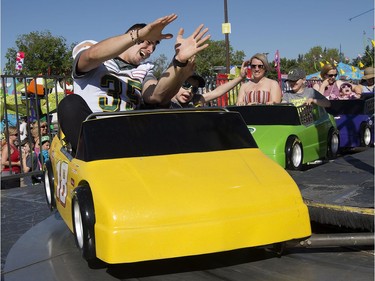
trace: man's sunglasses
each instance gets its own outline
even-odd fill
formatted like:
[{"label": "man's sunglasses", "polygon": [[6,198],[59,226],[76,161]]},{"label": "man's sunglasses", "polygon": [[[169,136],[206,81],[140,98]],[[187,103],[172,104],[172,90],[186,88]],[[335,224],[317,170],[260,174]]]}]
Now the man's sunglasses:
[{"label": "man's sunglasses", "polygon": [[188,82],[186,81],[185,81],[182,86],[183,89],[187,90],[191,90],[192,95],[193,94],[196,94],[198,91],[198,87],[194,86]]}]

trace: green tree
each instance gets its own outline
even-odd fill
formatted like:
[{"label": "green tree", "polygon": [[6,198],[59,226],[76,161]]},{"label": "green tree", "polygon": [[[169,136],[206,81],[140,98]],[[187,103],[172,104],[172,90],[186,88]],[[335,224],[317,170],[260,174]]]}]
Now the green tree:
[{"label": "green tree", "polygon": [[352,60],[352,64],[359,67],[361,62],[363,65],[363,66],[359,68],[363,69],[370,66],[374,67],[374,51],[375,53],[374,47],[370,48],[370,47],[368,44],[365,48],[364,53],[361,57],[358,57]]},{"label": "green tree", "polygon": [[317,72],[321,70],[321,64],[326,64],[328,63],[333,64],[337,63],[341,61],[340,57],[344,54],[340,54],[339,50],[334,48],[330,49],[324,48],[324,49],[320,46],[315,46],[310,49],[305,55],[300,54],[297,60],[298,65],[304,69],[308,73],[312,73]]},{"label": "green tree", "polygon": [[[340,53],[338,49],[330,49],[324,48],[324,49],[320,46],[315,46],[310,49],[306,54],[299,54],[296,59],[291,59],[281,58],[280,63],[281,73],[287,74],[292,68],[300,67],[305,70],[307,74],[318,72],[321,70],[321,64],[326,64],[327,62],[332,64],[340,62]],[[343,57],[343,54],[341,54],[341,57]]]},{"label": "green tree", "polygon": [[[71,73],[72,58],[71,53],[74,44],[68,47],[66,43],[66,39],[62,37],[55,37],[48,31],[40,32],[36,31],[28,34],[19,35],[15,43],[16,48],[9,48],[5,56],[7,61],[4,71],[5,74],[20,74],[35,75],[41,74],[48,75],[46,74],[57,75],[67,75]],[[21,73],[17,73],[15,69],[16,55],[19,50],[25,53],[25,57],[23,67]]]},{"label": "green tree", "polygon": [[168,59],[165,54],[161,54],[160,56],[153,60],[152,61],[153,64],[155,65],[154,70],[154,74],[158,79],[160,78],[162,73],[166,70],[169,64]]},{"label": "green tree", "polygon": [[280,61],[280,70],[282,74],[287,74],[290,70],[299,66],[299,65],[296,59],[289,59],[289,60],[285,58],[281,58]]},{"label": "green tree", "polygon": [[[214,74],[213,70],[215,66],[226,66],[226,48],[224,40],[216,41],[212,40],[208,42],[209,46],[204,50],[197,55],[196,64],[196,72],[203,76],[208,76]],[[230,45],[229,50],[230,65],[241,65],[245,57],[244,51],[233,51],[233,49]]]}]

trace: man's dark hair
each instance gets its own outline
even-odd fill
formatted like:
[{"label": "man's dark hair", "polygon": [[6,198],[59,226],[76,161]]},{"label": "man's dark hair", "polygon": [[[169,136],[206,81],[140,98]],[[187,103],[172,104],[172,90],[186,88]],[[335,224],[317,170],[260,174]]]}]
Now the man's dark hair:
[{"label": "man's dark hair", "polygon": [[[124,33],[127,33],[131,31],[132,30],[138,30],[146,26],[148,24],[142,23],[138,23],[133,25]],[[156,40],[155,45],[157,45],[161,42],[159,41],[157,41]]]},{"label": "man's dark hair", "polygon": [[131,31],[132,30],[137,30],[142,28],[146,26],[146,24],[144,23],[138,23],[133,25],[124,33],[127,33]]}]

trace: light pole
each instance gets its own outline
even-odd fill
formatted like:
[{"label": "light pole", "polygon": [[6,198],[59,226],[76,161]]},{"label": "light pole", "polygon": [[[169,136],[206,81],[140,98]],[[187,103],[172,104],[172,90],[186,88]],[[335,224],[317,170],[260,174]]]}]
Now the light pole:
[{"label": "light pole", "polygon": [[231,31],[231,27],[229,22],[228,21],[228,13],[227,4],[227,0],[224,0],[224,22],[222,26],[222,33],[226,34],[225,35],[226,56],[226,73],[229,73],[230,71],[230,67],[229,50],[229,34]]}]

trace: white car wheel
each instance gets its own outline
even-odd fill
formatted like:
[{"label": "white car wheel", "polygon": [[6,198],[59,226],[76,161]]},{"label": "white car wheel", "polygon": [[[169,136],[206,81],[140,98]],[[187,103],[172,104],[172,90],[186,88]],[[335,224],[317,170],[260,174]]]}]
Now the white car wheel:
[{"label": "white car wheel", "polygon": [[327,150],[327,156],[325,156],[329,159],[333,159],[336,158],[339,150],[340,144],[339,134],[338,131],[332,128],[331,128],[328,135]]},{"label": "white car wheel", "polygon": [[54,179],[51,162],[49,160],[44,163],[43,171],[44,169],[44,181],[43,179],[44,184],[45,196],[47,204],[51,211],[56,208],[56,203],[54,195]]},{"label": "white car wheel", "polygon": [[301,141],[295,136],[290,136],[287,140],[285,148],[286,165],[285,165],[287,169],[294,170],[301,170],[303,166],[303,150]]},{"label": "white car wheel", "polygon": [[299,144],[294,146],[293,145],[292,154],[292,162],[294,167],[297,168],[301,165],[302,161],[302,149],[300,145]]},{"label": "white car wheel", "polygon": [[368,147],[370,145],[371,141],[371,131],[370,127],[366,124],[362,126],[361,131],[361,146]]},{"label": "white car wheel", "polygon": [[84,242],[83,233],[83,227],[82,220],[79,203],[78,204],[78,200],[74,200],[73,210],[74,226],[75,231],[74,234],[76,238],[77,244],[80,249],[83,249]]},{"label": "white car wheel", "polygon": [[51,206],[52,201],[51,184],[49,179],[48,172],[46,169],[44,172],[44,184],[46,199],[48,205]]}]

